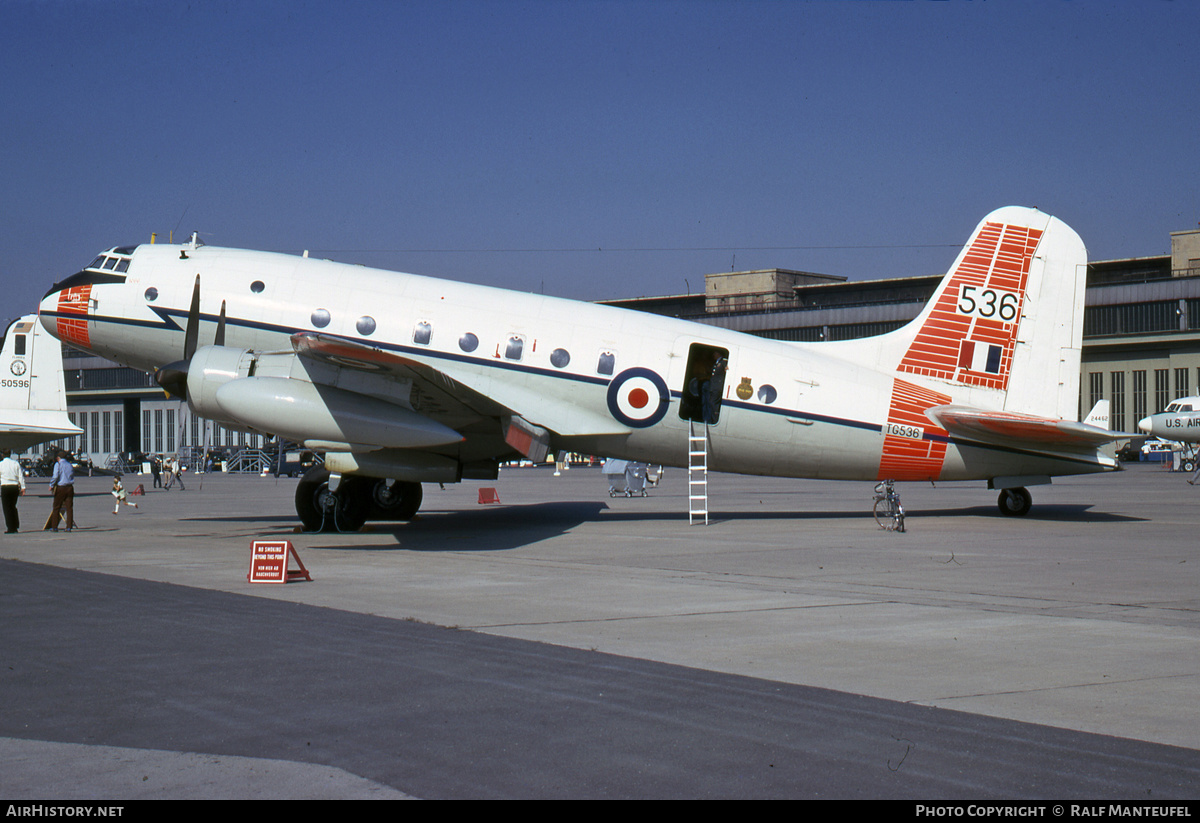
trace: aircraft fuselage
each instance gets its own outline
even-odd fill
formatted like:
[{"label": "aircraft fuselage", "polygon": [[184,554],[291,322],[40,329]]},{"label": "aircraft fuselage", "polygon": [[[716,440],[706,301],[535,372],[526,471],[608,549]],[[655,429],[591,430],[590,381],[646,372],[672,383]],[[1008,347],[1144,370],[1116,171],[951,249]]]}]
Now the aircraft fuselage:
[{"label": "aircraft fuselage", "polygon": [[192,245],[143,245],[107,253],[119,263],[105,269],[105,261],[55,286],[42,302],[41,315],[47,330],[72,344],[138,369],[152,371],[184,357],[185,333],[193,291],[200,295],[198,334],[201,346],[215,338],[223,304],[225,348],[291,353],[296,335],[309,334],[353,342],[421,365],[493,402],[497,408],[441,409],[420,386],[391,374],[374,374],[360,362],[302,361],[303,379],[413,410],[462,433],[463,441],[429,450],[460,463],[512,458],[515,451],[488,419],[511,413],[551,433],[552,448],[686,467],[689,420],[680,417],[699,356],[724,360],[724,382],[709,429],[709,469],[750,474],[835,479],[982,479],[1101,472],[1117,465],[1091,449],[1013,446],[953,436],[922,413],[933,406],[972,402],[976,389],[897,372],[886,364],[853,358],[859,347],[774,341],[711,326],[622,309],[295,256]]}]

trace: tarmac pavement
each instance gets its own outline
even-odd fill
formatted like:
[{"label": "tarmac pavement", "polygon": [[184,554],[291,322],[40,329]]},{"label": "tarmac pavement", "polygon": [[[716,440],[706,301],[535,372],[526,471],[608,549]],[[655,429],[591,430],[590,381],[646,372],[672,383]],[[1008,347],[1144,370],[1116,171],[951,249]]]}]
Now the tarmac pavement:
[{"label": "tarmac pavement", "polygon": [[[44,479],[20,502],[24,530],[0,545],[0,791],[4,798],[273,797],[1027,797],[1196,798],[1200,781],[1200,627],[1193,487],[1157,466],[1137,465],[1117,475],[1066,478],[1032,489],[1035,509],[1025,518],[1003,518],[982,483],[898,484],[908,517],[906,533],[880,531],[870,515],[872,484],[710,476],[711,525],[688,526],[685,472],[672,469],[647,498],[611,498],[599,469],[505,469],[498,481],[426,488],[422,515],[410,524],[375,524],[356,534],[293,534],[295,480],[223,475],[189,476],[187,491],[152,490],[114,517],[108,477],[79,479],[75,533],[37,531],[51,506]],[[280,585],[247,583],[251,540],[289,538],[314,580]],[[496,487],[501,504],[479,505],[479,487]],[[126,476],[127,490],[150,480]]]}]

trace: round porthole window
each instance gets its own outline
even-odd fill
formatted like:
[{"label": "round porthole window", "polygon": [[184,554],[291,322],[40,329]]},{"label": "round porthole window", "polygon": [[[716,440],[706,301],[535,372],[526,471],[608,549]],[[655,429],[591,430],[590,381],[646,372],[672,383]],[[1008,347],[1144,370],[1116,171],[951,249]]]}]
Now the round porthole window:
[{"label": "round porthole window", "polygon": [[260,280],[256,280],[251,284],[250,288],[253,293],[258,294],[262,293],[265,288],[265,284]]},{"label": "round porthole window", "polygon": [[376,329],[376,322],[371,316],[362,316],[357,322],[356,327],[359,333],[364,336],[371,335]]},{"label": "round porthole window", "polygon": [[310,319],[313,326],[319,328],[325,328],[330,322],[331,316],[328,310],[322,308],[313,311]]},{"label": "round porthole window", "polygon": [[479,344],[478,337],[473,333],[468,332],[463,334],[459,340],[459,346],[462,351],[469,353],[475,351]]},{"label": "round porthole window", "polygon": [[559,369],[564,368],[570,363],[570,356],[568,351],[561,348],[557,348],[550,354],[550,361],[552,365]]},{"label": "round porthole window", "polygon": [[152,302],[156,300],[158,296],[158,290],[154,287],[148,287],[145,292],[145,298],[148,302]]}]

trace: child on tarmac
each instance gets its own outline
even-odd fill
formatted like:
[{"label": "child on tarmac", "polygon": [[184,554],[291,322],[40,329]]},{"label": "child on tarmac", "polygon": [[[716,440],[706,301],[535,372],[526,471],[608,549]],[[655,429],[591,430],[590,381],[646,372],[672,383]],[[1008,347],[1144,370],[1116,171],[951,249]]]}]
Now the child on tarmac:
[{"label": "child on tarmac", "polygon": [[111,493],[116,499],[113,515],[117,515],[122,504],[138,508],[138,504],[129,502],[126,491],[120,481],[120,476],[115,476],[113,482],[113,487]]}]

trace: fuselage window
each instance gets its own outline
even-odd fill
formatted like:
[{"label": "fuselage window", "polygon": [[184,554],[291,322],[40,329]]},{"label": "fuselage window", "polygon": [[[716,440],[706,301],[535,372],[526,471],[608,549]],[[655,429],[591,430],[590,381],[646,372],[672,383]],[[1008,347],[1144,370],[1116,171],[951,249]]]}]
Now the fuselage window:
[{"label": "fuselage window", "polygon": [[777,391],[771,384],[763,384],[758,390],[758,399],[765,404],[771,405],[777,398]]},{"label": "fuselage window", "polygon": [[376,322],[371,316],[362,316],[357,322],[356,327],[359,333],[364,336],[369,336],[376,330]]},{"label": "fuselage window", "polygon": [[608,351],[604,351],[599,354],[597,369],[597,373],[605,375],[613,375],[615,368],[615,353]]},{"label": "fuselage window", "polygon": [[323,328],[329,325],[331,318],[330,312],[322,308],[313,311],[310,319],[313,326],[319,328]]},{"label": "fuselage window", "polygon": [[15,336],[14,343],[14,354],[18,356],[24,356],[26,353],[26,335],[21,334]]},{"label": "fuselage window", "polygon": [[265,284],[260,280],[255,280],[250,286],[250,290],[255,294],[259,294],[263,292],[265,288]]},{"label": "fuselage window", "polygon": [[467,332],[462,335],[459,340],[459,346],[462,351],[469,353],[475,351],[479,344],[478,337],[473,333]]},{"label": "fuselage window", "polygon": [[154,287],[148,287],[145,292],[145,298],[148,302],[152,302],[156,300],[159,295],[158,290]]},{"label": "fuselage window", "polygon": [[420,321],[415,325],[413,336],[413,342],[420,345],[429,345],[432,337],[432,325],[426,321]]},{"label": "fuselage window", "polygon": [[569,364],[570,360],[569,352],[561,348],[557,348],[550,354],[550,361],[552,365],[559,369],[564,368]]},{"label": "fuselage window", "polygon": [[506,359],[517,361],[521,360],[523,352],[523,347],[524,341],[522,337],[518,335],[511,335],[507,342],[504,355]]}]

